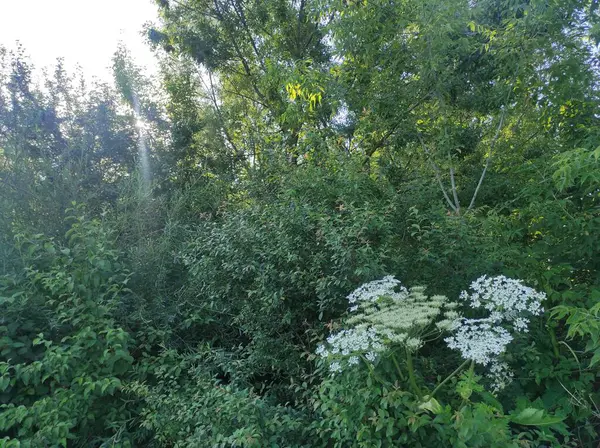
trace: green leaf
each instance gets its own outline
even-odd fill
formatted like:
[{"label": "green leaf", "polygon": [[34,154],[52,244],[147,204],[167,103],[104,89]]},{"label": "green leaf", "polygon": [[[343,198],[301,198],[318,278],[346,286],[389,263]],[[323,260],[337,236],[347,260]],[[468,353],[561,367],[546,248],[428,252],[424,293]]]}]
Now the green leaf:
[{"label": "green leaf", "polygon": [[517,424],[521,425],[530,426],[546,426],[556,424],[561,422],[566,418],[564,417],[546,415],[544,409],[526,408],[517,414],[510,417],[510,421]]},{"label": "green leaf", "polygon": [[600,348],[596,349],[593,355],[589,366],[591,367],[598,363],[600,360]]},{"label": "green leaf", "polygon": [[3,392],[7,389],[10,384],[10,378],[7,376],[2,376],[4,377],[0,377],[0,391]]},{"label": "green leaf", "polygon": [[431,412],[436,415],[442,413],[443,409],[440,403],[433,397],[431,397],[428,401],[424,402],[419,405],[419,409],[427,410]]}]

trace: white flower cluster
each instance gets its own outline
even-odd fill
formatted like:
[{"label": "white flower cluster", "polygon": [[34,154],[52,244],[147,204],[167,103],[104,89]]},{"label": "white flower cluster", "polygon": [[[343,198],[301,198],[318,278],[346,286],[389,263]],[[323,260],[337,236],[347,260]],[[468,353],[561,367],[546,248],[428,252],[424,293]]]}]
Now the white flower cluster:
[{"label": "white flower cluster", "polygon": [[484,275],[476,280],[471,285],[472,292],[463,291],[460,295],[461,299],[469,302],[472,309],[485,309],[491,313],[490,317],[497,321],[510,323],[517,331],[528,332],[529,315],[539,315],[543,313],[542,302],[546,299],[546,295],[522,284],[519,280],[511,279],[504,276],[488,277]]},{"label": "white flower cluster", "polygon": [[359,363],[359,356],[364,354],[365,358],[372,362],[376,361],[377,353],[384,348],[381,340],[373,328],[369,328],[359,327],[341,331],[332,335],[327,338],[327,345],[321,344],[317,347],[316,354],[325,358],[332,358],[337,360],[330,364],[330,370],[334,373],[342,370],[342,366],[341,361],[345,361],[350,365],[355,365]]},{"label": "white flower cluster", "polygon": [[524,285],[519,281],[502,276],[492,277],[482,276],[471,284],[471,293],[464,291],[460,294],[460,298],[468,303],[471,308],[477,310],[485,310],[489,312],[488,317],[481,319],[463,319],[456,328],[454,335],[445,339],[449,348],[460,351],[463,358],[485,366],[490,365],[490,377],[492,381],[492,388],[495,393],[500,390],[513,379],[508,365],[499,361],[513,337],[509,330],[516,332],[527,332],[530,321],[530,316],[543,314],[541,303],[547,298],[544,294]]},{"label": "white flower cluster", "polygon": [[509,384],[512,382],[514,375],[509,366],[505,362],[500,362],[496,360],[496,361],[491,364],[489,371],[488,378],[491,382],[492,393],[496,394],[497,393],[505,388]]},{"label": "white flower cluster", "polygon": [[[330,370],[334,373],[341,371],[345,366],[358,364],[362,355],[366,361],[374,362],[381,351],[389,344],[398,344],[413,352],[419,349],[424,344],[424,338],[455,327],[460,316],[454,309],[458,305],[449,302],[445,296],[426,297],[423,287],[412,288],[409,292],[392,275],[361,286],[347,297],[350,305],[351,316],[346,322],[349,328],[332,335],[327,339],[327,345],[320,345],[315,352],[330,361]],[[433,327],[432,325],[442,313],[444,318]]]},{"label": "white flower cluster", "polygon": [[[347,296],[348,303],[350,304],[350,311],[354,312],[364,303],[377,301],[380,297],[388,297],[395,301],[403,300],[408,294],[408,292],[405,288],[401,286],[401,282],[392,276],[387,276],[382,279],[370,282],[362,285]],[[397,287],[400,291],[394,291]]]},{"label": "white flower cluster", "polygon": [[513,338],[509,332],[501,326],[497,326],[493,320],[489,319],[463,319],[455,334],[445,339],[449,348],[460,351],[463,358],[471,360],[482,365],[488,365],[499,355],[505,351],[507,345],[511,342]]},{"label": "white flower cluster", "polygon": [[418,339],[424,329],[431,325],[443,310],[445,319],[439,322],[437,326],[440,330],[452,327],[459,316],[457,312],[453,310],[457,304],[448,303],[446,296],[437,295],[432,297],[425,296],[423,287],[414,287],[398,296],[381,296],[378,301],[361,306],[361,312],[357,313],[347,320],[347,324],[357,327],[364,325],[371,327],[388,343],[406,343],[410,341],[409,345],[417,348],[421,345],[413,340]]}]

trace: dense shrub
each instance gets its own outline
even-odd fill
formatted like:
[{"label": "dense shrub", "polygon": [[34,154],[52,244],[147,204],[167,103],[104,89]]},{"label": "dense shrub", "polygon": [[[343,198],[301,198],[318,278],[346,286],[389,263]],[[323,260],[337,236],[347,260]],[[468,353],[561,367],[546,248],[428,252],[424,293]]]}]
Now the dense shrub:
[{"label": "dense shrub", "polygon": [[123,444],[127,439],[127,423],[136,407],[127,405],[122,390],[131,371],[133,359],[130,353],[131,337],[115,320],[121,303],[130,293],[127,286],[129,275],[110,236],[98,221],[88,220],[76,210],[68,218],[72,222],[64,245],[42,235],[15,234],[16,246],[22,258],[23,270],[4,275],[0,280],[2,308],[1,345],[1,380],[2,400],[0,419],[0,429],[8,441],[19,442],[24,446],[65,446],[73,440],[98,445],[111,438]]}]

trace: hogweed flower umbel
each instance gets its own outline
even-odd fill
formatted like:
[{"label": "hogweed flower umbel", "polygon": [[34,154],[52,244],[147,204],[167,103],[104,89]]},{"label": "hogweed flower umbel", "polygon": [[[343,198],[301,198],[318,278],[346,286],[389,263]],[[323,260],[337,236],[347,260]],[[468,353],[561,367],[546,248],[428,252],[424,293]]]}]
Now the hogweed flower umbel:
[{"label": "hogweed flower umbel", "polygon": [[481,319],[463,319],[457,327],[453,335],[445,339],[449,348],[460,351],[463,358],[484,366],[490,365],[490,376],[492,380],[492,391],[497,392],[510,382],[512,374],[507,364],[500,361],[502,355],[513,338],[510,329],[514,332],[529,332],[530,316],[543,314],[542,302],[546,299],[546,295],[522,284],[519,280],[511,279],[504,276],[488,277],[484,275],[471,284],[471,292],[463,291],[459,297],[474,310],[488,311],[488,317]]},{"label": "hogweed flower umbel", "polygon": [[470,307],[474,309],[484,309],[490,312],[490,316],[500,323],[509,323],[518,331],[528,332],[529,316],[543,314],[541,303],[546,299],[546,295],[522,284],[519,280],[511,279],[504,276],[488,277],[484,275],[471,283],[471,293],[464,291],[460,293],[460,299],[469,302]]},{"label": "hogweed flower umbel", "polygon": [[471,360],[478,364],[487,365],[491,363],[494,359],[505,351],[506,347],[513,339],[510,333],[502,327],[496,325],[492,319],[463,319],[457,329],[455,334],[445,339],[449,348],[459,350],[463,358]]},{"label": "hogweed flower umbel", "polygon": [[401,286],[401,282],[392,276],[387,276],[382,279],[366,283],[362,285],[347,296],[348,303],[352,306],[367,302],[375,302],[381,297],[386,296],[397,301],[401,300],[407,296],[408,292],[405,288]]},{"label": "hogweed flower umbel", "polygon": [[[370,363],[375,362],[379,354],[389,345],[397,344],[403,346],[408,352],[416,352],[423,344],[425,339],[454,327],[459,316],[455,310],[456,304],[449,302],[445,296],[438,295],[431,297],[425,296],[423,287],[416,287],[409,290],[401,286],[400,282],[390,275],[382,279],[365,284],[358,288],[347,296],[350,307],[350,316],[344,323],[349,327],[328,337],[327,343],[319,346],[316,353],[330,362],[329,367],[332,373],[340,372],[344,367],[358,364],[361,358]],[[437,326],[432,325],[438,319]],[[444,318],[439,320],[440,315]]]}]

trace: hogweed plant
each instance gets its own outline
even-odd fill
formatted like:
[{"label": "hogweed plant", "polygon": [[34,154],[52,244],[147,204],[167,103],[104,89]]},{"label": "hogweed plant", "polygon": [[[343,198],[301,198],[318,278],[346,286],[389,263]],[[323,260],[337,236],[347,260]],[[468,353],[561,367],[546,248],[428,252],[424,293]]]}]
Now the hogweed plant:
[{"label": "hogweed plant", "polygon": [[[457,323],[459,316],[455,309],[457,304],[449,301],[445,296],[438,295],[429,297],[424,294],[425,287],[415,287],[408,290],[402,286],[398,280],[390,275],[382,279],[365,284],[360,287],[347,296],[349,304],[349,315],[345,322],[347,328],[329,336],[327,342],[318,346],[316,353],[328,361],[330,371],[334,374],[363,362],[371,369],[379,356],[391,347],[400,347],[404,350],[410,384],[416,394],[421,394],[415,379],[412,355],[427,342],[438,337],[445,330],[452,329]],[[392,358],[399,371],[399,365],[392,350]]]},{"label": "hogweed plant", "polygon": [[425,344],[437,338],[444,332],[452,332],[451,336],[445,338],[446,346],[461,353],[463,362],[458,368],[436,386],[427,398],[431,399],[441,387],[470,363],[473,370],[476,364],[487,368],[492,392],[496,393],[510,383],[513,375],[509,367],[502,359],[508,345],[513,339],[513,333],[527,333],[531,316],[540,315],[543,311],[541,304],[545,298],[544,294],[524,285],[519,281],[502,276],[494,277],[483,276],[471,283],[471,292],[463,291],[460,295],[460,300],[464,306],[474,311],[488,313],[486,317],[475,319],[463,318],[457,310],[458,304],[441,295],[426,296],[424,287],[405,288],[391,275],[382,279],[364,284],[347,296],[349,307],[348,315],[344,322],[345,328],[329,336],[326,342],[317,347],[316,353],[328,363],[330,372],[334,375],[363,363],[372,371],[378,358],[385,353],[390,355],[400,375],[402,375],[395,353],[399,347],[405,354],[409,384],[415,393],[422,398],[422,393],[416,381],[412,356]]},{"label": "hogweed plant", "polygon": [[483,366],[490,366],[488,375],[492,383],[492,392],[496,393],[504,388],[511,380],[513,375],[509,367],[502,359],[508,345],[513,339],[515,333],[525,333],[529,331],[530,317],[543,314],[542,302],[546,299],[546,295],[522,284],[519,280],[511,279],[504,276],[488,277],[484,275],[471,283],[471,292],[465,291],[461,292],[460,299],[473,310],[487,312],[489,316],[478,319],[462,319],[454,334],[445,340],[449,348],[460,351],[461,355],[464,359]]}]

